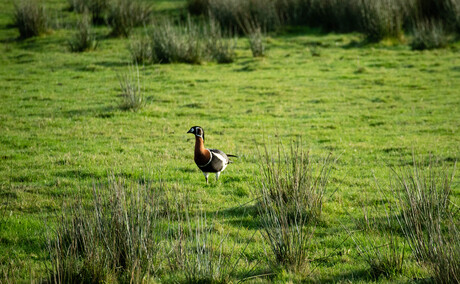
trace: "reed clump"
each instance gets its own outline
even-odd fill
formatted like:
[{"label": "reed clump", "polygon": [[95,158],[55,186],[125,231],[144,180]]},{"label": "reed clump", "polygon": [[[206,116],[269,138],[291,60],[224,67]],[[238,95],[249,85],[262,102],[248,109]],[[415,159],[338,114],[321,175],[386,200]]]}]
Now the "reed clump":
[{"label": "reed clump", "polygon": [[309,246],[313,238],[314,228],[320,219],[327,186],[334,161],[330,155],[320,161],[314,161],[309,152],[305,152],[298,143],[291,146],[290,153],[286,153],[279,148],[273,157],[265,147],[265,153],[261,155],[261,175],[256,192],[260,199],[258,206],[261,221],[262,233],[272,252],[274,259],[273,263],[294,270],[302,269],[302,267],[308,263],[310,254]]}]

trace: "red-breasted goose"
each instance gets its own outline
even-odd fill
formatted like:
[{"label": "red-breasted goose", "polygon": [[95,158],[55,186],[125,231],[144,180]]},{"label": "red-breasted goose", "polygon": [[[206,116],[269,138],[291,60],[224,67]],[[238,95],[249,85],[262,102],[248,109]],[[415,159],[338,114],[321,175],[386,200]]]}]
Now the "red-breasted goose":
[{"label": "red-breasted goose", "polygon": [[209,173],[216,173],[216,181],[218,180],[221,172],[226,168],[229,163],[233,163],[231,162],[228,157],[237,157],[234,155],[228,155],[221,151],[216,149],[209,149],[204,147],[204,130],[199,126],[193,126],[187,133],[194,134],[196,139],[195,146],[194,159],[196,164],[203,173],[205,177],[207,184],[208,182],[208,177]]}]

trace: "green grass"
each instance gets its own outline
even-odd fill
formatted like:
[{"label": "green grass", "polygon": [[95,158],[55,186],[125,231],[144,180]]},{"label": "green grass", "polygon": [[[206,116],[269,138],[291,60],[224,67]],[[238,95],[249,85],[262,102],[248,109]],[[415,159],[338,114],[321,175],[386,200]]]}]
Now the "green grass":
[{"label": "green grass", "polygon": [[[201,65],[173,64],[139,66],[140,79],[147,104],[137,112],[126,112],[120,109],[120,93],[117,75],[128,72],[131,61],[127,40],[108,38],[109,27],[94,28],[99,43],[96,50],[79,54],[69,52],[66,44],[73,30],[64,28],[66,23],[76,23],[76,16],[65,10],[68,1],[46,1],[49,15],[60,15],[60,25],[47,35],[18,41],[19,32],[10,25],[14,6],[6,0],[0,4],[0,202],[0,259],[0,272],[10,271],[18,279],[29,279],[29,273],[38,278],[45,276],[46,250],[43,234],[48,226],[52,227],[63,202],[70,202],[80,190],[88,191],[88,202],[93,182],[107,183],[107,174],[112,172],[134,183],[145,176],[188,192],[191,214],[206,213],[208,217],[215,216],[214,230],[228,234],[224,247],[242,249],[250,242],[244,253],[249,263],[239,263],[235,279],[266,273],[276,282],[301,280],[371,282],[365,261],[359,257],[345,227],[352,231],[356,229],[350,214],[357,219],[362,218],[361,204],[379,204],[383,198],[374,184],[374,175],[384,185],[391,171],[385,165],[411,164],[413,152],[423,155],[433,154],[449,165],[460,158],[460,66],[458,41],[445,49],[430,51],[412,51],[408,45],[389,45],[382,43],[362,46],[360,34],[323,34],[307,29],[293,29],[266,37],[266,57],[253,59],[247,39],[238,39],[235,62],[228,64],[205,63]],[[305,274],[274,270],[267,264],[262,235],[256,232],[260,226],[253,199],[259,173],[257,148],[267,144],[275,147],[279,141],[286,145],[300,138],[313,157],[321,157],[331,151],[340,157],[331,174],[330,193],[326,195],[321,220],[315,231],[312,247],[314,260]],[[206,132],[205,145],[239,156],[222,174],[217,184],[213,179],[207,187],[203,176],[193,162],[194,138],[185,132],[193,125],[201,125]],[[408,254],[407,268],[399,280],[428,277],[429,273]],[[154,7],[179,15],[183,1],[163,1]],[[453,182],[453,201],[460,204],[458,177]],[[159,276],[159,281],[170,282],[181,278],[174,274]],[[318,52],[316,57],[309,51],[313,45]]]}]

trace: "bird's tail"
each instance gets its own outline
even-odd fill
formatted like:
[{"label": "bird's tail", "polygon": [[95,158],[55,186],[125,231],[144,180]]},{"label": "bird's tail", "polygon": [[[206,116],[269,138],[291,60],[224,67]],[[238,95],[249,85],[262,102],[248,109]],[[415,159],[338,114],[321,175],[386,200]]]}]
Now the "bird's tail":
[{"label": "bird's tail", "polygon": [[[233,157],[238,158],[238,156],[230,154],[226,154],[228,158],[229,157]],[[233,161],[229,160],[228,159],[228,163],[233,163]]]}]

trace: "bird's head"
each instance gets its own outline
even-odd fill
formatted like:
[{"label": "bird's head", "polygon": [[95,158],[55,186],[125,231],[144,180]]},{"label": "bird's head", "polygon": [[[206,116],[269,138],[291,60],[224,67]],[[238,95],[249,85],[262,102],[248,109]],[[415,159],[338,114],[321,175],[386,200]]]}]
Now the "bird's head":
[{"label": "bird's head", "polygon": [[195,135],[196,137],[200,137],[204,140],[203,141],[205,140],[204,131],[200,126],[195,126],[191,128],[190,129],[187,133],[191,133]]}]

